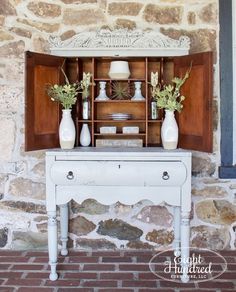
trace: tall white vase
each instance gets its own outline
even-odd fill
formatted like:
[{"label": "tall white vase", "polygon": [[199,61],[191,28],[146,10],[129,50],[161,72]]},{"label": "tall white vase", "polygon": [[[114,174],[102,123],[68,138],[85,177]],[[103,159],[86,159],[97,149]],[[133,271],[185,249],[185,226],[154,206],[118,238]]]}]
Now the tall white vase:
[{"label": "tall white vase", "polygon": [[63,149],[71,149],[74,147],[75,141],[75,137],[76,133],[75,130],[75,126],[71,116],[71,109],[63,109],[62,112],[62,117],[59,128],[59,137],[60,147]]},{"label": "tall white vase", "polygon": [[161,136],[163,148],[169,150],[175,149],[177,148],[178,140],[178,126],[175,118],[174,111],[166,110],[165,111],[165,116],[161,129]]},{"label": "tall white vase", "polygon": [[89,129],[88,124],[83,124],[82,127],[80,135],[80,142],[81,146],[89,146],[91,142],[91,137]]}]

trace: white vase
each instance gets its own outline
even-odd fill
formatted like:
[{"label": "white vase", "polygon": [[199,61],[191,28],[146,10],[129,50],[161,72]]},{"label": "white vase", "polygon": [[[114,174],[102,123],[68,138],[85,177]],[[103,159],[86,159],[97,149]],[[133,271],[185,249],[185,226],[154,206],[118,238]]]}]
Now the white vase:
[{"label": "white vase", "polygon": [[177,148],[178,140],[178,126],[175,118],[174,111],[166,110],[165,111],[165,116],[164,120],[162,124],[161,131],[161,136],[163,148],[169,150],[175,149]]},{"label": "white vase", "polygon": [[82,127],[80,135],[80,142],[81,146],[89,146],[91,142],[91,137],[89,129],[88,124],[83,124]]},{"label": "white vase", "polygon": [[145,100],[146,99],[142,96],[141,89],[141,84],[143,84],[139,81],[135,81],[137,82],[134,82],[135,88],[135,93],[133,97],[132,96],[131,100],[137,100],[137,101],[141,100]]},{"label": "white vase", "polygon": [[74,147],[75,141],[75,137],[76,133],[75,130],[75,126],[71,116],[71,109],[63,109],[62,112],[62,117],[59,128],[59,137],[60,147],[63,149],[71,149]]},{"label": "white vase", "polygon": [[110,69],[108,74],[111,79],[128,79],[130,75],[129,65],[127,61],[112,61],[110,65]]},{"label": "white vase", "polygon": [[90,115],[90,102],[88,97],[84,98],[83,97],[82,106],[82,118],[86,120],[88,120]]},{"label": "white vase", "polygon": [[95,100],[101,100],[99,101],[109,100],[109,99],[106,93],[106,83],[105,81],[101,81],[99,82],[100,88],[99,95],[97,96]]}]

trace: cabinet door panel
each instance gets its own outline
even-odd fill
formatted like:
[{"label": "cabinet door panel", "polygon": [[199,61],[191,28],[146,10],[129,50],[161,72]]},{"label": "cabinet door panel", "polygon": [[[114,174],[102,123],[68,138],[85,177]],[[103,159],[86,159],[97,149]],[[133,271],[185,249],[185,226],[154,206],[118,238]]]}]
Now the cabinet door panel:
[{"label": "cabinet door panel", "polygon": [[182,87],[181,92],[186,98],[183,103],[184,106],[182,112],[177,116],[179,127],[179,147],[187,149],[208,152],[212,152],[213,133],[212,124],[212,89],[213,75],[212,52],[206,52],[197,54],[174,58],[174,64],[175,76],[183,76],[192,62],[192,67],[189,78]]},{"label": "cabinet door panel", "polygon": [[34,150],[57,147],[59,146],[58,132],[60,113],[58,104],[51,101],[46,93],[46,88],[47,84],[61,83],[60,65],[61,66],[64,58],[54,56],[29,52],[26,52],[26,86],[25,109],[25,150],[27,151]]}]

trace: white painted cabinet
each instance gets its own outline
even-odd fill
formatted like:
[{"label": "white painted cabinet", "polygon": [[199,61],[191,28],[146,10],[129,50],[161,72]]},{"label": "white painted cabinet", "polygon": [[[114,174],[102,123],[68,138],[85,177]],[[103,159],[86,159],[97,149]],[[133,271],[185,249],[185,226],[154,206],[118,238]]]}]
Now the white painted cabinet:
[{"label": "white painted cabinet", "polygon": [[[174,234],[175,233],[174,247],[177,254],[181,248],[181,257],[188,257],[189,243],[189,217],[191,206],[191,153],[183,150],[165,151],[161,148],[152,148],[138,148],[140,149],[124,148],[111,149],[107,148],[76,148],[72,150],[64,151],[59,149],[46,152],[46,180],[48,223],[49,251],[49,257],[51,268],[50,280],[57,280],[56,266],[57,264],[57,239],[56,206],[59,205],[61,212],[61,233],[62,249],[61,253],[65,256],[68,252],[66,247],[68,232],[68,208],[67,204],[72,198],[80,204],[84,199],[93,198],[102,203],[108,205],[119,201],[125,204],[134,204],[143,199],[151,200],[155,205],[164,202],[175,206]],[[184,275],[186,280],[188,275]]]}]

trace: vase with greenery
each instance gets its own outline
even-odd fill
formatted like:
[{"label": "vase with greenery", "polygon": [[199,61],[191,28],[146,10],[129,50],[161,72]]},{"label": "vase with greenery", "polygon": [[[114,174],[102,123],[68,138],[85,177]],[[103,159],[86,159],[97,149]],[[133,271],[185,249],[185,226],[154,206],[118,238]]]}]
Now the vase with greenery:
[{"label": "vase with greenery", "polygon": [[60,103],[62,107],[62,118],[59,127],[59,142],[62,149],[71,149],[74,147],[75,139],[75,135],[76,135],[74,123],[72,119],[71,114],[72,107],[76,102],[78,93],[80,87],[78,83],[71,84],[68,79],[62,67],[61,66],[61,70],[65,78],[65,84],[61,85],[56,84],[52,85],[48,85],[46,89],[48,95],[52,101]]},{"label": "vase with greenery", "polygon": [[63,73],[65,80],[65,84],[61,85],[56,84],[52,85],[47,85],[46,90],[48,95],[51,99],[53,101],[60,103],[63,109],[72,109],[72,106],[76,103],[77,97],[79,91],[80,85],[79,83],[75,83],[71,84],[69,81],[67,76],[64,71],[62,67],[61,68],[61,72]]},{"label": "vase with greenery", "polygon": [[151,82],[152,88],[151,93],[153,98],[156,100],[157,108],[165,110],[165,117],[161,129],[161,136],[162,142],[164,149],[176,149],[178,142],[178,126],[175,117],[174,112],[176,111],[181,112],[183,108],[183,101],[185,100],[185,96],[181,95],[180,89],[185,82],[189,77],[191,69],[191,65],[185,74],[183,78],[175,77],[172,80],[172,84],[166,84],[162,87],[158,82],[158,73],[151,72]]}]

